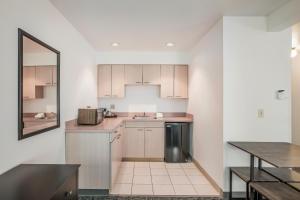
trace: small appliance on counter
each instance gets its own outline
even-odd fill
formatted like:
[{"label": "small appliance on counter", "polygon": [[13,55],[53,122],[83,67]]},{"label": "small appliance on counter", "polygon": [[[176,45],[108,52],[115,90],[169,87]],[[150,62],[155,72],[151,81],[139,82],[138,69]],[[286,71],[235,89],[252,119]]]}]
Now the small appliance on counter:
[{"label": "small appliance on counter", "polygon": [[118,115],[114,113],[106,109],[107,108],[101,108],[103,109],[104,117],[105,118],[116,118],[117,116]]},{"label": "small appliance on counter", "polygon": [[104,110],[101,108],[98,109],[94,108],[87,107],[87,108],[78,109],[78,113],[77,122],[78,125],[95,125],[99,124],[103,121],[104,117]]}]

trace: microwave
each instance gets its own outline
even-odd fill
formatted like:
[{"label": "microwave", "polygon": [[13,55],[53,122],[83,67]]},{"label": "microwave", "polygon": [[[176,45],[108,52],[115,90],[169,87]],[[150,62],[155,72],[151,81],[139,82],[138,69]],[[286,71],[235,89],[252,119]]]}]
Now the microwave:
[{"label": "microwave", "polygon": [[104,117],[104,109],[99,108],[99,109],[88,108],[84,108],[82,109],[78,109],[78,113],[77,122],[78,125],[95,125],[99,124],[103,121]]}]

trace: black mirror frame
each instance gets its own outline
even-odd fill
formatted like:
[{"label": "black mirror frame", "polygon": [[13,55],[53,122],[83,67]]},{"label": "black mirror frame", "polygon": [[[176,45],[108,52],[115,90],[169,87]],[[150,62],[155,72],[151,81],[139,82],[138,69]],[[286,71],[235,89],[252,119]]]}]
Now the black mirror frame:
[{"label": "black mirror frame", "polygon": [[[20,140],[36,135],[55,129],[59,128],[60,126],[60,52],[57,50],[38,39],[23,30],[19,28],[18,31],[18,140]],[[23,132],[23,126],[24,128],[23,119],[23,36],[27,37],[28,38],[46,48],[52,51],[57,54],[57,81],[56,85],[57,89],[57,124],[54,126],[43,129],[24,135]]]}]

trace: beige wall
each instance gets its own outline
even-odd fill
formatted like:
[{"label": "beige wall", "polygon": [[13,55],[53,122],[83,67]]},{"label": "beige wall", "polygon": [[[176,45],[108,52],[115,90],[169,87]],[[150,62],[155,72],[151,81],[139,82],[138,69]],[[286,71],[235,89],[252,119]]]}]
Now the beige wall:
[{"label": "beige wall", "polygon": [[[292,143],[300,145],[300,122],[299,124],[300,118],[300,52],[298,49],[298,54],[296,57],[292,58],[292,133],[293,131],[292,138]],[[293,27],[293,46],[298,46],[299,49],[300,47],[300,24],[299,24]]]}]

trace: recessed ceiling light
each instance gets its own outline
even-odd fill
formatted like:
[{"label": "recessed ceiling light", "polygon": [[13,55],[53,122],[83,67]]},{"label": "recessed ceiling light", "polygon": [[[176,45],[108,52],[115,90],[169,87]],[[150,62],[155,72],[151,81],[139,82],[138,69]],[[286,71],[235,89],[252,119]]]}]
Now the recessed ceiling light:
[{"label": "recessed ceiling light", "polygon": [[175,44],[170,42],[166,43],[167,48],[168,47],[172,47],[176,45]]},{"label": "recessed ceiling light", "polygon": [[115,42],[111,44],[114,48],[115,47],[119,46],[119,43]]}]

